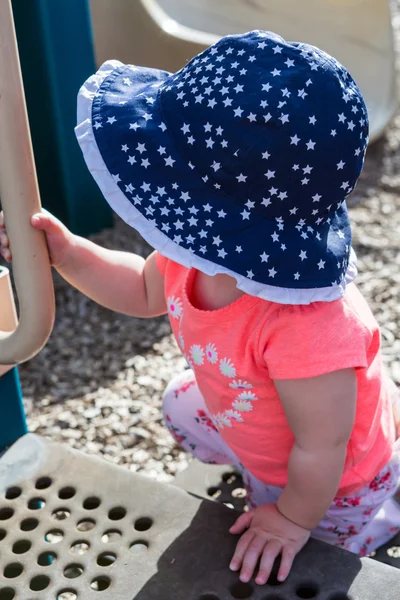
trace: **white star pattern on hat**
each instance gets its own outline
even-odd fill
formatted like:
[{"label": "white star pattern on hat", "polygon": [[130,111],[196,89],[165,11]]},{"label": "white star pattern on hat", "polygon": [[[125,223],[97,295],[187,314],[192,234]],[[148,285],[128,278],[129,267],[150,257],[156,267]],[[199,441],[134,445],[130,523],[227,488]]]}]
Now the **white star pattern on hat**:
[{"label": "white star pattern on hat", "polygon": [[[354,83],[338,62],[337,72],[344,82],[331,107],[330,98],[321,104],[321,80],[328,75],[319,67],[326,58],[317,50],[308,51],[307,46],[293,47],[277,36],[253,32],[224,39],[192,60],[179,72],[170,76],[163,73],[151,83],[150,76],[140,95],[135,90],[141,69],[120,69],[124,93],[109,95],[109,106],[96,114],[93,126],[100,146],[108,131],[119,131],[118,146],[111,159],[116,165],[118,152],[124,157],[120,167],[113,168],[114,178],[136,210],[147,219],[148,224],[178,246],[254,281],[274,282],[270,285],[297,286],[326,277],[327,285],[342,278],[347,266],[350,241],[340,219],[346,222],[344,201],[354,187],[365,153],[367,141],[367,113]],[[135,93],[137,103],[128,120],[123,118],[130,98]],[[336,250],[328,260],[326,249],[332,242]]]}]

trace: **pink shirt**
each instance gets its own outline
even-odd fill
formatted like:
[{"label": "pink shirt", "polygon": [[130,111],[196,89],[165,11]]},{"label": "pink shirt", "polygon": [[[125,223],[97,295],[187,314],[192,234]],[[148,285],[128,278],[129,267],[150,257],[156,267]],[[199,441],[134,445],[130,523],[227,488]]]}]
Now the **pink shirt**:
[{"label": "pink shirt", "polygon": [[317,376],[337,370],[352,367],[356,369],[358,388],[356,419],[348,446],[345,467],[339,491],[339,495],[347,495],[367,485],[390,459],[394,442],[394,428],[389,387],[384,376],[380,351],[380,335],[378,325],[364,299],[354,284],[349,284],[345,298],[328,303],[318,302],[307,305],[281,305],[245,294],[233,303],[219,310],[207,311],[196,309],[190,301],[194,272],[158,254],[157,259],[158,268],[165,279],[165,293],[172,330],[182,351],[195,373],[197,382],[211,416],[221,435],[247,469],[257,478],[267,484],[284,487],[288,478],[288,461],[294,438],[272,379],[292,379]]}]

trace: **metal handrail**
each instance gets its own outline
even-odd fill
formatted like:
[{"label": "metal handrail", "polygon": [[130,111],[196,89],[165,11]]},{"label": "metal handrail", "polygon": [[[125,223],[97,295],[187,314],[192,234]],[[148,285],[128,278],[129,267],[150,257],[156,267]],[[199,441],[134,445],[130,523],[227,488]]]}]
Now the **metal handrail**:
[{"label": "metal handrail", "polygon": [[33,229],[30,223],[30,217],[41,210],[41,206],[34,162],[17,46],[11,4],[11,0],[0,0],[0,196],[13,255],[13,274],[19,302],[19,323],[13,332],[0,332],[0,364],[13,364],[26,361],[40,351],[45,344],[52,330],[54,322],[54,293],[51,274],[51,268],[44,234]]}]

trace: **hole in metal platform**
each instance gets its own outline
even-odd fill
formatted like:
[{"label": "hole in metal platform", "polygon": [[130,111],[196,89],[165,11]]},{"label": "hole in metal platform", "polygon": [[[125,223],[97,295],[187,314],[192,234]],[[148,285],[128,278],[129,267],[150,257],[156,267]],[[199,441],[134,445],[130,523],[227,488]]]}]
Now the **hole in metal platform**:
[{"label": "hole in metal platform", "polygon": [[89,497],[85,499],[83,504],[83,508],[87,510],[93,510],[97,509],[100,505],[101,504],[101,500],[97,497]]},{"label": "hole in metal platform", "polygon": [[5,498],[9,500],[13,500],[17,498],[21,495],[22,491],[22,489],[16,486],[15,486],[8,488],[6,491]]},{"label": "hole in metal platform", "polygon": [[19,540],[13,544],[12,551],[16,554],[23,554],[30,550],[30,549],[32,545],[31,541],[27,540]]},{"label": "hole in metal platform", "polygon": [[28,502],[28,508],[31,510],[39,510],[45,507],[46,503],[44,499],[36,497],[31,499]]},{"label": "hole in metal platform", "polygon": [[7,520],[11,518],[14,514],[14,510],[10,507],[0,508],[0,520]]},{"label": "hole in metal platform", "polygon": [[115,521],[123,519],[126,516],[127,512],[125,508],[121,507],[116,507],[112,509],[109,512],[108,516],[110,520],[114,520]]},{"label": "hole in metal platform", "polygon": [[13,600],[15,597],[15,590],[14,590],[11,588],[0,588],[0,596],[1,600]]},{"label": "hole in metal platform", "polygon": [[104,533],[101,539],[102,543],[111,543],[119,541],[122,536],[122,535],[121,531],[114,529],[116,530],[109,530]]},{"label": "hole in metal platform", "polygon": [[141,540],[137,540],[130,545],[130,551],[135,554],[139,554],[144,552],[147,551],[147,550],[149,546],[148,542]]},{"label": "hole in metal platform", "polygon": [[37,480],[35,485],[36,489],[43,490],[48,488],[52,485],[52,481],[51,478],[47,477],[42,477]]},{"label": "hole in metal platform", "polygon": [[93,520],[89,519],[84,519],[80,521],[79,521],[77,525],[77,530],[83,532],[89,531],[93,529],[97,523]]},{"label": "hole in metal platform", "polygon": [[0,529],[0,541],[1,541],[6,537],[7,533],[7,531],[3,529]]},{"label": "hole in metal platform", "polygon": [[51,544],[56,544],[61,542],[64,536],[64,535],[63,531],[56,529],[52,529],[45,534],[45,541]]},{"label": "hole in metal platform", "polygon": [[303,584],[296,589],[296,593],[299,598],[306,600],[308,600],[317,596],[319,592],[319,589],[317,585],[313,584]]},{"label": "hole in metal platform", "polygon": [[72,564],[70,565],[69,565],[65,568],[63,573],[66,578],[70,579],[74,579],[79,577],[83,574],[84,570],[83,566],[82,566],[78,564]]},{"label": "hole in metal platform", "polygon": [[237,599],[245,599],[249,598],[252,594],[253,590],[252,586],[248,583],[241,582],[237,582],[230,588],[230,592],[233,597]]},{"label": "hole in metal platform", "polygon": [[65,487],[60,490],[58,495],[60,499],[65,500],[67,500],[72,498],[75,496],[76,492],[75,488],[68,486],[69,487]]},{"label": "hole in metal platform", "polygon": [[15,578],[19,577],[22,573],[23,571],[23,567],[21,564],[17,563],[12,563],[8,565],[5,568],[3,573],[5,578]]},{"label": "hole in metal platform", "polygon": [[153,524],[153,520],[151,518],[147,517],[141,517],[136,520],[134,524],[134,528],[138,531],[146,531],[150,529]]},{"label": "hole in metal platform", "polygon": [[116,554],[108,552],[106,552],[99,555],[97,560],[97,564],[100,566],[105,567],[111,566],[115,562],[117,558]]},{"label": "hole in metal platform", "polygon": [[37,519],[33,518],[27,518],[29,519],[25,519],[21,522],[20,529],[23,531],[32,531],[37,528],[38,524],[39,526],[39,522]]},{"label": "hole in metal platform", "polygon": [[63,590],[61,590],[58,594],[56,598],[56,600],[77,600],[78,596],[75,590],[67,589]]},{"label": "hole in metal platform", "polygon": [[215,486],[213,486],[207,489],[207,494],[211,497],[215,499],[217,499],[222,494],[221,490],[217,487]]},{"label": "hole in metal platform", "polygon": [[56,510],[52,513],[52,517],[57,520],[60,521],[67,519],[71,514],[70,511],[64,508],[61,508]]},{"label": "hole in metal platform", "polygon": [[200,596],[201,597],[197,600],[219,600],[221,599],[217,596],[213,594],[207,594]]},{"label": "hole in metal platform", "polygon": [[235,488],[231,493],[232,497],[237,498],[245,498],[247,494],[246,490],[243,488]]},{"label": "hole in metal platform", "polygon": [[70,553],[76,555],[82,555],[86,554],[89,550],[90,549],[90,545],[88,542],[84,541],[77,541],[72,544],[70,548]]},{"label": "hole in metal platform", "polygon": [[92,581],[91,586],[91,588],[96,591],[103,591],[109,588],[111,581],[108,577],[104,576],[99,576],[101,577],[97,577]]},{"label": "hole in metal platform", "polygon": [[52,552],[44,552],[39,555],[39,556],[37,561],[40,566],[46,567],[51,565],[55,563],[57,559],[58,558],[56,553]]},{"label": "hole in metal platform", "polygon": [[236,474],[231,472],[227,472],[222,475],[222,480],[226,483],[230,484],[234,483],[237,479],[237,475]]},{"label": "hole in metal platform", "polygon": [[393,546],[387,550],[387,554],[392,558],[400,558],[400,546]]},{"label": "hole in metal platform", "polygon": [[50,578],[44,575],[40,575],[33,578],[30,583],[30,589],[33,591],[41,591],[45,589],[49,586],[50,582]]}]

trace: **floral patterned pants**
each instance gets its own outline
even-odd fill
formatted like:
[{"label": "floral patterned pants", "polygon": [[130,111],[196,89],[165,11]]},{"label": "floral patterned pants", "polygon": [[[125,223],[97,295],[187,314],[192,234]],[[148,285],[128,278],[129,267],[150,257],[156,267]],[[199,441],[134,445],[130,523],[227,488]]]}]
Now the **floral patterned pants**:
[{"label": "floral patterned pants", "polygon": [[[400,504],[394,499],[395,495],[400,503],[400,448],[398,448],[390,461],[374,479],[365,487],[351,496],[335,498],[323,519],[312,533],[312,537],[364,556],[388,541],[400,531]],[[165,392],[163,403],[165,421],[174,439],[187,451],[202,462],[213,464],[222,464],[233,465],[242,475],[247,493],[247,503],[250,508],[269,503],[276,503],[283,489],[262,483],[246,470],[232,451],[223,440],[212,422],[197,384],[192,370],[188,370],[172,379]]]}]

